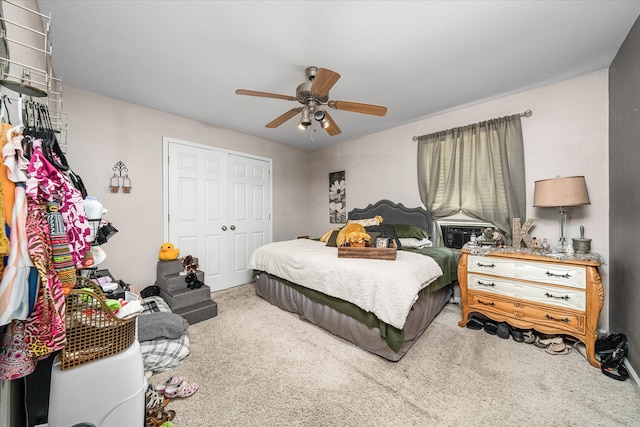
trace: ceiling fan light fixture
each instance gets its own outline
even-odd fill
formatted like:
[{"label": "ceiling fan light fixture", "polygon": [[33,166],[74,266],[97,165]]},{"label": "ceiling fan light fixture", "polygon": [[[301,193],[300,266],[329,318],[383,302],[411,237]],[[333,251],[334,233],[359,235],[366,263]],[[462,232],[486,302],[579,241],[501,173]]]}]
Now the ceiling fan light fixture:
[{"label": "ceiling fan light fixture", "polygon": [[319,122],[322,128],[325,129],[330,125],[330,123],[327,119],[324,110],[317,110],[314,114],[314,119]]},{"label": "ceiling fan light fixture", "polygon": [[310,112],[308,108],[304,108],[302,111],[301,116],[300,123],[299,121],[298,127],[302,130],[306,130],[308,126],[310,126],[312,122],[311,121],[311,116]]}]

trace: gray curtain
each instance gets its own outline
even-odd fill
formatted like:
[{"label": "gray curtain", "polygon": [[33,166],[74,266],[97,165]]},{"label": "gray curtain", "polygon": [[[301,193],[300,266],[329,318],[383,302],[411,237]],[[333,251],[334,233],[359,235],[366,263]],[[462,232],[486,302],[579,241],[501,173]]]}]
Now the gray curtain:
[{"label": "gray curtain", "polygon": [[418,137],[418,180],[420,196],[424,204],[436,219],[447,217],[460,211],[472,217],[494,224],[505,237],[507,243],[511,244],[511,227],[513,218],[524,218],[526,207],[524,153],[520,115],[513,115]]}]

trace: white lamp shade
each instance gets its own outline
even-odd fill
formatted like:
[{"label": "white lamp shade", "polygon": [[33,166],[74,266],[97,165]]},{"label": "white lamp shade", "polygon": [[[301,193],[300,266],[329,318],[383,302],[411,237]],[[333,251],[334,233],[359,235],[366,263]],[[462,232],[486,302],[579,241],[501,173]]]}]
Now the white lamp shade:
[{"label": "white lamp shade", "polygon": [[552,207],[573,206],[590,204],[589,197],[584,176],[574,176],[572,177],[560,177],[536,181],[535,183],[533,207]]}]

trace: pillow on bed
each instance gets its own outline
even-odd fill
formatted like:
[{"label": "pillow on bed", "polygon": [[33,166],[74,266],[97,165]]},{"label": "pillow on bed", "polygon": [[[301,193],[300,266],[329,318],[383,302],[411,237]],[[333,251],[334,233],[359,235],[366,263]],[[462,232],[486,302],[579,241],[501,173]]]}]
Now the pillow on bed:
[{"label": "pillow on bed", "polygon": [[426,238],[430,237],[427,231],[417,226],[406,224],[393,224],[393,227],[398,238],[402,239],[405,238],[412,238],[420,240]]},{"label": "pillow on bed", "polygon": [[330,230],[321,237],[320,240],[322,242],[328,242],[329,238],[330,238],[334,231],[339,231],[339,229],[333,229],[331,230]]},{"label": "pillow on bed", "polygon": [[340,229],[334,229],[336,230],[332,230],[332,231],[328,239],[327,238],[327,242],[326,246],[331,247],[337,247],[337,238],[340,231]]},{"label": "pillow on bed", "polygon": [[399,238],[403,248],[419,248],[432,246],[432,242],[427,238],[422,239],[410,238]]},{"label": "pillow on bed", "polygon": [[341,228],[336,239],[337,246],[341,246],[345,244],[348,240],[348,236],[353,233],[363,233],[366,231],[364,226],[358,223],[346,223],[348,224]]},{"label": "pillow on bed", "polygon": [[377,215],[375,217],[371,218],[364,219],[348,220],[347,223],[354,223],[362,225],[363,227],[372,226],[376,226],[383,222],[383,218],[381,216]]}]

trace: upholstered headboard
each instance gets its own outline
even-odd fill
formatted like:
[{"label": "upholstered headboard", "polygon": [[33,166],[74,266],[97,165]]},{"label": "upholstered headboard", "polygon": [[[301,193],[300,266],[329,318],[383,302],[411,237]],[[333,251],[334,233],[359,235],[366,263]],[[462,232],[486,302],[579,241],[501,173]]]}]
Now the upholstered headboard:
[{"label": "upholstered headboard", "polygon": [[384,224],[407,224],[417,226],[427,231],[431,234],[433,229],[433,224],[431,216],[425,209],[420,207],[412,208],[408,208],[400,203],[395,203],[389,200],[383,199],[374,204],[370,204],[365,208],[356,208],[348,212],[347,220],[358,219],[364,219],[373,217],[379,214],[384,220]]}]

